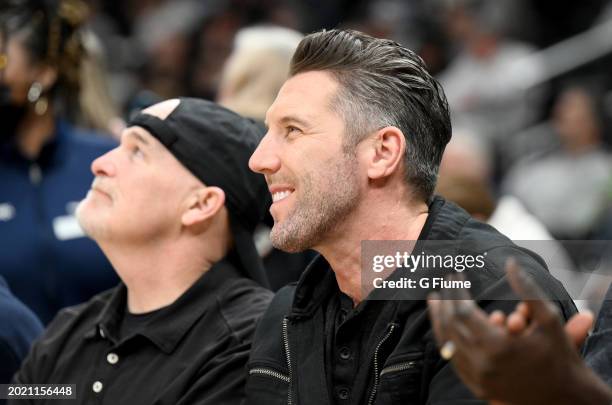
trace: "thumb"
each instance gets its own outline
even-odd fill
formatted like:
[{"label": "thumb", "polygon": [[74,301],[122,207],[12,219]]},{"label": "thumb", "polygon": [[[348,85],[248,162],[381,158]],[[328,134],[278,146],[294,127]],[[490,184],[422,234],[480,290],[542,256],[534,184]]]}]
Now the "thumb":
[{"label": "thumb", "polygon": [[575,315],[568,320],[564,328],[566,333],[570,338],[573,343],[575,344],[576,348],[580,348],[584,342],[587,336],[589,331],[593,324],[594,316],[590,311],[585,311]]}]

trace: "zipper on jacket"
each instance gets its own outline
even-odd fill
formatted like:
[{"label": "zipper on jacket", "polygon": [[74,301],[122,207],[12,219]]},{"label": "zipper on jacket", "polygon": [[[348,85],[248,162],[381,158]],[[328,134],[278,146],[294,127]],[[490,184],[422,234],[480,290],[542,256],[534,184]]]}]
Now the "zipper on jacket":
[{"label": "zipper on jacket", "polygon": [[283,320],[282,328],[283,326],[282,334],[286,355],[288,371],[288,392],[287,397],[288,405],[292,405],[291,381],[292,372],[290,351],[288,335],[288,319],[286,316]]},{"label": "zipper on jacket", "polygon": [[378,360],[379,350],[386,340],[387,341],[393,332],[397,324],[391,324],[389,330],[381,340],[376,347],[374,354],[374,378],[375,378],[373,387],[368,401],[368,405],[372,405],[376,396],[377,391],[380,377],[379,372],[379,364]]},{"label": "zipper on jacket", "polygon": [[37,219],[43,228],[47,228],[45,214],[44,199],[42,193],[42,189],[40,186],[43,179],[43,176],[41,168],[39,164],[35,162],[32,162],[29,167],[28,178],[29,176],[30,183],[33,187],[33,191],[35,194],[35,199],[36,203],[35,207]]},{"label": "zipper on jacket", "polygon": [[249,370],[249,375],[257,374],[264,375],[273,377],[288,383],[290,382],[290,380],[289,376],[271,369],[265,368],[256,368]]},{"label": "zipper on jacket", "polygon": [[386,374],[405,371],[413,368],[420,362],[417,360],[411,360],[413,361],[409,361],[392,365],[387,367],[383,368],[380,374],[380,378]]},{"label": "zipper on jacket", "polygon": [[41,183],[42,179],[42,172],[40,166],[36,163],[32,163],[29,168],[29,177],[31,184],[37,186]]}]

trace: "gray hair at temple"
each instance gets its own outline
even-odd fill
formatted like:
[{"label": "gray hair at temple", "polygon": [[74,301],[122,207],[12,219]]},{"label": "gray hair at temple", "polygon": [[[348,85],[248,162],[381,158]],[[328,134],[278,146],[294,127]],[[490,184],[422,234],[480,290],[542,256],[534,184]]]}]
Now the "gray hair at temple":
[{"label": "gray hair at temple", "polygon": [[233,51],[226,62],[222,75],[219,91],[218,103],[243,115],[264,122],[266,111],[273,102],[284,81],[288,78],[290,60],[303,35],[296,31],[278,26],[267,25],[249,27],[239,30],[235,38]]}]

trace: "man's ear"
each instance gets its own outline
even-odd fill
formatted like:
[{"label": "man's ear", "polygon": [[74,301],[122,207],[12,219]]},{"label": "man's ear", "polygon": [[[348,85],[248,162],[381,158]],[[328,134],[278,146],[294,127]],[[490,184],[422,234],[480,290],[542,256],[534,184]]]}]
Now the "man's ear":
[{"label": "man's ear", "polygon": [[206,223],[216,215],[221,209],[225,202],[225,193],[221,188],[211,186],[200,188],[195,191],[189,198],[187,211],[184,212],[181,218],[182,224],[187,227],[195,226]]},{"label": "man's ear", "polygon": [[397,171],[404,156],[406,148],[406,143],[404,135],[401,130],[396,127],[390,126],[378,130],[374,135],[370,137],[369,142],[365,143],[366,147],[365,153],[367,161],[367,173],[369,178],[375,180],[381,179],[389,176]]}]

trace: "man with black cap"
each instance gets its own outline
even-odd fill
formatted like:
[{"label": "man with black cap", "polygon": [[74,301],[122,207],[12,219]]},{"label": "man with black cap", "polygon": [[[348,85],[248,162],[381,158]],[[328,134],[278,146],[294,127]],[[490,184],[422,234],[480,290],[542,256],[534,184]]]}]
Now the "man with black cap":
[{"label": "man with black cap", "polygon": [[269,304],[271,293],[262,286],[267,283],[250,234],[270,205],[264,178],[249,171],[247,162],[262,134],[253,123],[215,104],[201,100],[183,98],[165,101],[148,108],[134,118],[122,135],[120,146],[94,161],[91,167],[96,179],[76,212],[82,227],[101,247],[122,280],[120,285],[95,297],[87,303],[61,311],[32,350],[14,379],[15,383],[76,384],[76,403],[139,404],[237,404],[242,400],[246,363],[255,322]]}]

